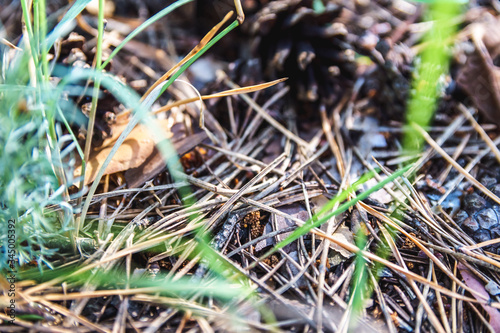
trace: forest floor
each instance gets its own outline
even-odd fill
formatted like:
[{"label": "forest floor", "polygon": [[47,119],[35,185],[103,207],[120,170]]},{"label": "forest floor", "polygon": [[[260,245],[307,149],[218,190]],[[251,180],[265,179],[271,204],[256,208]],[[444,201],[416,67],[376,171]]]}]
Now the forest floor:
[{"label": "forest floor", "polygon": [[[55,119],[58,142],[73,129],[73,141],[60,144],[65,167],[66,204],[48,205],[43,210],[61,216],[70,208],[74,225],[33,250],[56,249],[49,254],[16,261],[16,275],[1,277],[1,332],[235,332],[268,331],[299,332],[468,332],[500,332],[500,130],[500,4],[495,0],[476,0],[459,6],[448,20],[436,14],[435,4],[390,0],[241,0],[246,20],[218,42],[188,68],[159,96],[171,69],[198,44],[234,7],[233,0],[196,1],[187,3],[147,27],[123,47],[104,68],[118,89],[103,78],[98,100],[92,97],[97,80],[81,78],[65,86],[61,98],[78,107],[63,111],[71,124],[65,127],[60,117]],[[51,73],[49,82],[58,88],[66,74],[96,67],[96,54],[102,51],[102,62],[137,27],[175,1],[109,1],[101,47],[98,41],[98,9],[92,1],[48,52]],[[2,57],[6,63],[23,35],[21,3],[0,2]],[[124,101],[135,92],[154,120],[132,126],[134,114]],[[48,17],[58,22],[69,7],[65,1],[47,1]],[[76,143],[84,150],[88,141],[89,153],[84,178]],[[88,119],[96,106],[92,140],[88,140]],[[129,132],[124,142],[113,151],[120,134]],[[222,23],[221,31],[235,19],[234,15]],[[2,86],[6,87],[6,71],[3,66]],[[21,221],[29,209],[15,215]],[[8,203],[4,191],[0,203]]]}]

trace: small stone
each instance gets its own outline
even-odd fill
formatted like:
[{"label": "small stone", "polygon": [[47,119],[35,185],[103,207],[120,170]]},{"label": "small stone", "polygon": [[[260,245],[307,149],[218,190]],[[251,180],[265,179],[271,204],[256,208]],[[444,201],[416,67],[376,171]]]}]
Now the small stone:
[{"label": "small stone", "polygon": [[492,191],[496,196],[500,197],[500,184],[496,184],[496,185],[492,187]]},{"label": "small stone", "polygon": [[497,218],[500,222],[500,206],[496,205],[492,205],[494,206],[492,207],[495,212],[497,216]]},{"label": "small stone", "polygon": [[379,278],[392,278],[394,277],[392,271],[386,267],[382,268],[384,269],[378,271],[377,274]]},{"label": "small stone", "polygon": [[492,177],[488,175],[485,175],[485,176],[481,178],[481,182],[484,186],[489,188],[490,187],[493,185],[496,185],[497,181],[496,178]]}]

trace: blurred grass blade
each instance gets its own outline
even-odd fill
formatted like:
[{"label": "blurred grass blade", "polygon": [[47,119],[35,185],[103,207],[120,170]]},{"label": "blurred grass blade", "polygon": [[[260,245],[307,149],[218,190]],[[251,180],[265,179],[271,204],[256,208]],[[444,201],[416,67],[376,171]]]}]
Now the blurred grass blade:
[{"label": "blurred grass blade", "polygon": [[352,315],[349,324],[350,329],[353,329],[357,327],[357,320],[365,307],[365,302],[368,298],[370,292],[367,287],[367,281],[368,273],[366,265],[367,261],[364,257],[361,252],[365,247],[367,243],[366,235],[362,231],[358,231],[356,239],[356,246],[361,250],[356,253],[354,278],[352,281]]},{"label": "blurred grass blade", "polygon": [[[137,93],[127,86],[124,85],[115,78],[111,76],[100,73],[93,70],[80,70],[79,72],[73,71],[69,74],[71,78],[64,81],[69,82],[84,78],[86,79],[93,78],[101,80],[101,84],[107,88],[123,105],[134,110],[134,116],[130,121],[117,140],[111,151],[104,162],[97,175],[89,191],[81,212],[81,221],[84,221],[87,212],[93,196],[104,173],[111,160],[123,142],[137,124],[145,117],[147,112],[145,107],[139,103],[139,97]],[[78,234],[80,226],[78,226],[76,232]]]},{"label": "blurred grass blade", "polygon": [[[442,76],[448,72],[450,58],[447,46],[447,40],[456,32],[457,24],[452,21],[459,14],[461,7],[457,1],[451,0],[437,0],[431,2],[429,9],[429,16],[428,20],[433,22],[433,26],[424,37],[423,42],[428,45],[421,54],[421,64],[417,67],[412,84],[412,95],[408,103],[406,119],[407,124],[413,122],[417,123],[420,127],[427,127],[431,121],[433,117],[442,84],[439,83]],[[405,132],[403,140],[403,147],[405,151],[414,156],[422,149],[424,142],[423,137],[414,129],[410,127]]]},{"label": "blurred grass blade", "polygon": [[442,3],[447,4],[465,4],[469,2],[469,0],[411,0],[414,2],[430,4]]},{"label": "blurred grass blade", "polygon": [[106,67],[107,65],[114,57],[125,45],[128,42],[149,26],[165,16],[174,10],[194,0],[179,0],[165,8],[144,22],[127,36],[113,51],[108,58],[104,61],[100,67],[101,69]]},{"label": "blurred grass blade", "polygon": [[76,0],[68,11],[61,20],[55,27],[50,34],[46,37],[47,51],[51,48],[57,39],[71,32],[67,29],[71,29],[70,22],[76,18],[76,16],[80,14],[91,0]]}]

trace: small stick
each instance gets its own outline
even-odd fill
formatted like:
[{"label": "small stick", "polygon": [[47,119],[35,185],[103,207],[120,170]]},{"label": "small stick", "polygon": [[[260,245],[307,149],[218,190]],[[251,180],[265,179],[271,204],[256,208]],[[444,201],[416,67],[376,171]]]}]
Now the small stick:
[{"label": "small stick", "polygon": [[245,18],[245,15],[243,11],[242,5],[240,0],[234,0],[234,2],[236,10],[237,15],[237,19],[240,25],[244,22]]}]

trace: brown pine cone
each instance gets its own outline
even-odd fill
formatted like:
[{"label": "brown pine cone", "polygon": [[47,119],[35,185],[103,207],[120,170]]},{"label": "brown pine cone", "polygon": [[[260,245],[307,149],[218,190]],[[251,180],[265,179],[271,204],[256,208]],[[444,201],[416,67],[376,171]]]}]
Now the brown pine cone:
[{"label": "brown pine cone", "polygon": [[277,0],[270,3],[255,15],[251,27],[251,32],[255,37],[253,45],[253,49],[257,57],[261,59],[262,65],[268,80],[283,77],[289,77],[289,84],[291,88],[291,96],[303,102],[320,102],[331,105],[339,100],[346,87],[352,86],[356,68],[354,56],[355,54],[346,40],[347,30],[343,23],[337,22],[343,8],[330,2],[325,5],[324,11],[313,9],[313,0]]}]

